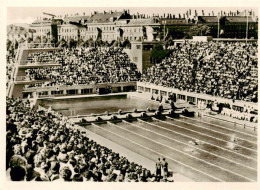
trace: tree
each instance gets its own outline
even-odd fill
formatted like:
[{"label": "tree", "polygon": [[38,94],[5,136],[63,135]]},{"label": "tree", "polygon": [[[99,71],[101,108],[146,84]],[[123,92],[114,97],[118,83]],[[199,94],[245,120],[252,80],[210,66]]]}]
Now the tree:
[{"label": "tree", "polygon": [[84,43],[84,40],[80,38],[77,43],[77,46],[82,47]]},{"label": "tree", "polygon": [[94,47],[95,43],[93,39],[91,37],[89,40],[88,38],[88,43],[89,47]]},{"label": "tree", "polygon": [[60,47],[67,47],[67,43],[66,43],[65,39],[62,38],[62,39],[57,42],[57,46]]},{"label": "tree", "polygon": [[45,36],[43,36],[42,39],[42,43],[47,43],[48,41],[47,37]]},{"label": "tree", "polygon": [[8,39],[7,38],[6,47],[8,51],[11,47],[12,43],[9,39]]},{"label": "tree", "polygon": [[211,34],[212,30],[212,28],[206,25],[200,24],[198,25],[192,26],[185,34],[184,38],[192,38],[192,36],[206,36]]},{"label": "tree", "polygon": [[113,44],[111,41],[111,47],[118,47],[120,44],[119,40],[115,41],[117,40],[113,41]]},{"label": "tree", "polygon": [[168,56],[172,53],[172,50],[164,50],[163,45],[161,44],[157,44],[159,45],[156,45],[153,49],[151,53],[151,58],[153,63],[161,62],[161,60]]},{"label": "tree", "polygon": [[55,44],[57,43],[57,41],[55,37],[53,37],[50,39],[50,43]]},{"label": "tree", "polygon": [[117,40],[113,40],[109,43],[108,44],[109,47],[113,46],[113,45],[116,41]]},{"label": "tree", "polygon": [[89,47],[89,43],[87,39],[86,41],[83,41],[82,46],[85,47]]},{"label": "tree", "polygon": [[37,36],[33,42],[34,43],[41,43],[41,37],[39,36]]},{"label": "tree", "polygon": [[16,39],[14,42],[14,45],[15,49],[18,49],[19,44]]},{"label": "tree", "polygon": [[128,48],[131,47],[131,44],[129,40],[127,39],[126,38],[122,44],[122,46],[123,48],[128,47]]},{"label": "tree", "polygon": [[96,44],[98,47],[106,45],[105,44],[105,42],[101,40],[103,39],[99,38],[96,40]]},{"label": "tree", "polygon": [[77,41],[73,40],[75,39],[70,39],[68,42],[68,47],[70,48],[78,46],[77,45]]},{"label": "tree", "polygon": [[33,42],[33,40],[30,36],[29,38],[28,36],[27,41],[29,43]]},{"label": "tree", "polygon": [[22,37],[19,41],[19,44],[21,44],[25,42],[26,40],[23,38]]}]

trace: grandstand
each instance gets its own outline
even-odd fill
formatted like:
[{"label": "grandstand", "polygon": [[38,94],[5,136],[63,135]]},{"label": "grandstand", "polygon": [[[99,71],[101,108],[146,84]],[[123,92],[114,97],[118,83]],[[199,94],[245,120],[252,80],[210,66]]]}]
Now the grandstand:
[{"label": "grandstand", "polygon": [[[7,158],[6,167],[9,180],[46,181],[146,182],[159,181],[172,181],[170,177],[174,171],[195,181],[212,182],[252,182],[257,181],[257,116],[258,86],[257,75],[258,65],[257,54],[258,48],[257,43],[231,42],[189,42],[169,47],[171,54],[149,68],[141,75],[122,48],[116,47],[89,48],[84,47],[68,48],[57,48],[50,44],[34,44],[20,45],[15,58],[8,54],[7,85]],[[153,163],[158,163],[158,158],[166,158],[167,163],[162,161],[161,165],[168,168],[160,176],[153,169],[145,168],[138,163],[132,162],[120,154],[112,151],[110,145],[103,146],[96,142],[93,135],[85,136],[93,133],[135,153],[149,160]],[[73,117],[62,113],[62,109],[70,109],[74,112]],[[92,110],[97,113],[78,115],[83,109]],[[191,112],[196,112],[195,117],[188,117],[184,113]],[[43,101],[47,102],[42,109],[39,105]],[[100,105],[105,113],[99,113]],[[95,104],[99,104],[99,108],[93,108]],[[126,102],[132,102],[125,108]],[[85,122],[90,116],[92,120]],[[124,96],[120,101],[118,96]],[[76,99],[76,104],[72,99]]]},{"label": "grandstand", "polygon": [[39,64],[39,62],[32,63],[28,61],[27,60],[28,55],[32,53],[43,52],[54,51],[60,49],[54,47],[54,44],[20,44],[15,57],[14,61],[12,65],[11,70],[7,69],[8,70],[10,75],[8,77],[7,96],[10,97],[18,98],[23,98],[23,91],[24,85],[27,85],[40,82],[43,80],[45,81],[49,79],[37,78],[38,77],[29,80],[26,76],[26,71],[29,69],[37,69],[42,67],[46,68],[47,67],[58,67],[61,65],[51,61],[47,63],[43,64]]}]

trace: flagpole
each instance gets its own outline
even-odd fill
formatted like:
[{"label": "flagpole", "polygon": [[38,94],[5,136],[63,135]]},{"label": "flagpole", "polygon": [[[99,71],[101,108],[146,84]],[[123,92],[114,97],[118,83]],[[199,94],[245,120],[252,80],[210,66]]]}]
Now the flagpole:
[{"label": "flagpole", "polygon": [[247,21],[246,30],[246,42],[247,44],[248,34],[248,14],[246,10]]},{"label": "flagpole", "polygon": [[219,21],[220,17],[218,13],[218,32],[217,36],[219,39]]},{"label": "flagpole", "polygon": [[41,23],[41,46],[42,44],[42,38],[43,30],[42,32],[43,28],[42,30],[43,18],[43,14],[42,12]]},{"label": "flagpole", "polygon": [[165,24],[166,20],[164,20],[164,41],[165,39]]}]

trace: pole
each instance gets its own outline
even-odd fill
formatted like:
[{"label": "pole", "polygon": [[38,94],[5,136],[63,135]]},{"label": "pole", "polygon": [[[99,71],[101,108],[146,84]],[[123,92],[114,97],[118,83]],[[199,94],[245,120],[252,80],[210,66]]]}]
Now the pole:
[{"label": "pole", "polygon": [[220,16],[218,14],[218,29],[217,38],[219,38],[219,22]]},{"label": "pole", "polygon": [[165,39],[165,24],[166,20],[164,20],[164,41]]},{"label": "pole", "polygon": [[247,44],[248,34],[248,14],[246,10],[247,21],[246,28],[246,42]]},{"label": "pole", "polygon": [[43,18],[43,14],[42,12],[41,23],[41,46],[42,44],[42,39],[43,41],[42,37],[43,39],[42,33],[43,35],[43,30],[42,32],[43,28],[42,30]]}]

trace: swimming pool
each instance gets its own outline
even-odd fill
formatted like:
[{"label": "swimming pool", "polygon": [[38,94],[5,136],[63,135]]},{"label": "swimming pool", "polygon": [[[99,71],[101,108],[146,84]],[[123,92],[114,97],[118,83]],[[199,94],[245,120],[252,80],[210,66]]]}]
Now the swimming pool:
[{"label": "swimming pool", "polygon": [[[213,181],[239,182],[256,181],[257,177],[257,135],[255,131],[248,132],[248,129],[238,128],[232,123],[230,123],[216,119],[212,119],[197,117],[192,118],[181,116],[177,119],[168,117],[164,118],[158,118],[152,117],[148,119],[140,118],[132,121],[112,122],[114,121],[97,124],[87,125],[81,128],[97,134],[113,142],[155,162],[160,157],[165,157],[169,164],[169,168],[195,181],[200,181],[204,182]],[[127,95],[112,95],[110,96],[99,96],[83,98],[67,99],[52,99],[38,100],[40,105],[46,108],[50,106],[55,110],[67,116],[82,115],[88,115],[92,113],[116,112],[120,109],[123,111],[133,111],[134,108],[144,110],[148,108],[157,109],[160,103],[136,98],[128,98]],[[236,143],[233,139],[237,139]]]},{"label": "swimming pool", "polygon": [[88,115],[93,113],[98,114],[106,112],[106,111],[111,112],[116,112],[120,109],[123,111],[131,111],[135,108],[139,110],[145,110],[149,107],[151,109],[158,109],[159,103],[147,101],[142,99],[132,98],[127,97],[127,95],[116,95],[114,96],[99,96],[83,98],[67,99],[44,99],[38,100],[39,105],[44,106],[42,107],[48,108],[51,106],[52,109],[61,113],[66,116],[84,115]]}]

